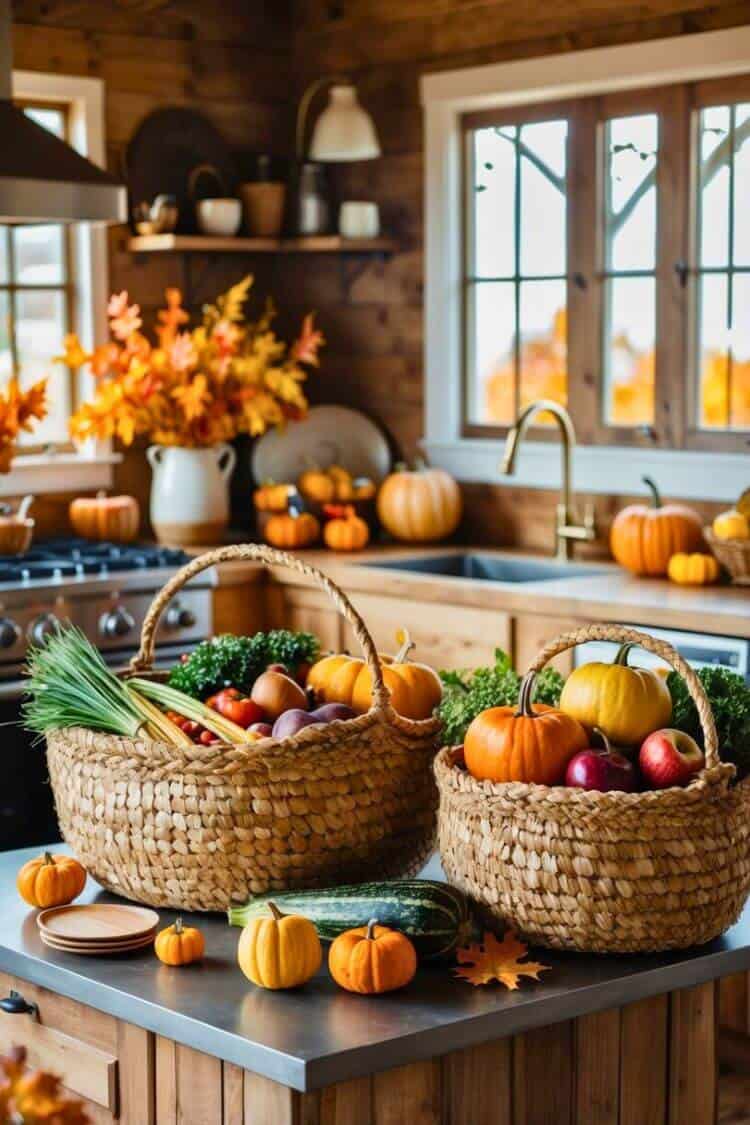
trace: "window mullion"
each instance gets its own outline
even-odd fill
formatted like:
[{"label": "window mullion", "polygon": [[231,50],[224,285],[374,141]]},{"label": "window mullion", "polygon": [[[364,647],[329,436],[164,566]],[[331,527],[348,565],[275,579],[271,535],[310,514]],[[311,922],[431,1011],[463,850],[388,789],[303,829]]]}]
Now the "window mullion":
[{"label": "window mullion", "polygon": [[578,102],[570,118],[568,158],[568,213],[567,348],[568,406],[579,438],[585,445],[594,441],[597,425],[598,399],[597,386],[600,363],[598,357],[598,316],[600,283],[596,276],[597,194],[596,112],[594,98]]}]

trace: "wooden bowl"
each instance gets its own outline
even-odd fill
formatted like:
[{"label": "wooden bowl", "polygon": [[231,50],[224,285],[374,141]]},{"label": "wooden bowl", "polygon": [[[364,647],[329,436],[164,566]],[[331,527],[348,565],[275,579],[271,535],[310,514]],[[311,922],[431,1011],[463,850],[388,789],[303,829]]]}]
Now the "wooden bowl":
[{"label": "wooden bowl", "polygon": [[0,517],[0,554],[21,554],[28,550],[32,541],[35,523],[34,519],[28,517],[21,519],[12,516],[8,517]]}]

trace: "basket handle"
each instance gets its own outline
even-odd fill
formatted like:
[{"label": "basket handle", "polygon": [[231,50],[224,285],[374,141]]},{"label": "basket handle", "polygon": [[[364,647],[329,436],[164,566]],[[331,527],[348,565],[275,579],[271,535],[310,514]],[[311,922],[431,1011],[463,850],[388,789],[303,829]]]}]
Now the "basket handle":
[{"label": "basket handle", "polygon": [[142,628],[140,649],[130,662],[131,672],[150,671],[153,662],[155,634],[162,612],[175,594],[195,575],[219,563],[238,560],[261,562],[269,566],[277,566],[293,570],[314,581],[328,596],[338,611],[352,627],[371,674],[373,709],[390,714],[390,693],[383,680],[380,660],[372,638],[363,620],[341,589],[321,571],[294,555],[260,544],[236,544],[218,548],[197,556],[178,570],[155,596],[145,616]]},{"label": "basket handle", "polygon": [[634,644],[666,661],[685,681],[688,691],[696,707],[703,734],[706,767],[710,769],[721,765],[718,749],[718,738],[711,705],[699,678],[691,667],[669,643],[628,627],[605,624],[593,624],[573,631],[560,634],[543,648],[530,666],[529,672],[537,673],[554,657],[586,641],[614,641],[623,644]]}]

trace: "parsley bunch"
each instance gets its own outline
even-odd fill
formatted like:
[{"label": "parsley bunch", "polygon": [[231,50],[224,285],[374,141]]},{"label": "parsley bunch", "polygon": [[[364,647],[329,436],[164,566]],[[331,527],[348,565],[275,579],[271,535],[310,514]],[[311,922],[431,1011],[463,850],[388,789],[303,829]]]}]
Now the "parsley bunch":
[{"label": "parsley bunch", "polygon": [[171,670],[168,682],[173,687],[196,699],[203,700],[223,688],[233,687],[248,693],[257,678],[270,663],[283,663],[291,675],[295,676],[300,665],[314,662],[319,653],[319,642],[313,634],[283,630],[273,630],[269,632],[259,632],[251,636],[221,635],[200,643],[185,660]]},{"label": "parsley bunch", "polygon": [[[706,667],[696,672],[711,704],[717,729],[721,759],[737,765],[739,779],[745,776],[750,772],[750,688],[741,675],[724,668]],[[703,748],[704,742],[696,707],[689,695],[684,680],[674,671],[666,679],[673,703],[672,726],[689,733]]]},{"label": "parsley bunch", "polygon": [[[477,669],[473,672],[440,671],[444,694],[438,709],[438,714],[443,723],[446,744],[458,744],[463,742],[466,730],[473,719],[481,712],[491,707],[515,705],[518,700],[521,678],[513,668],[509,656],[502,649],[495,649],[495,665]],[[533,699],[537,702],[557,706],[564,681],[557,671],[546,667],[537,677]]]}]

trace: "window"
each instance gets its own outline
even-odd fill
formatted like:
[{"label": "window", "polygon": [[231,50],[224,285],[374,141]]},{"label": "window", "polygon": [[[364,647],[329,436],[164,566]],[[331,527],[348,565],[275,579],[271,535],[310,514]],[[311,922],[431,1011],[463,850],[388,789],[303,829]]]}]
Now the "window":
[{"label": "window", "polygon": [[[50,446],[72,448],[68,436],[68,419],[74,405],[73,380],[68,370],[52,363],[52,358],[60,352],[62,341],[72,322],[72,255],[69,229],[60,225],[0,226],[0,381],[4,382],[16,371],[22,385],[26,386],[47,376],[49,415],[30,433],[20,435],[19,444],[29,449]],[[66,106],[18,100],[24,111],[38,123],[60,137],[69,140],[69,115]]]}]

